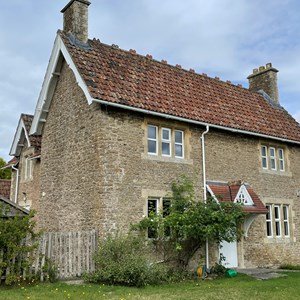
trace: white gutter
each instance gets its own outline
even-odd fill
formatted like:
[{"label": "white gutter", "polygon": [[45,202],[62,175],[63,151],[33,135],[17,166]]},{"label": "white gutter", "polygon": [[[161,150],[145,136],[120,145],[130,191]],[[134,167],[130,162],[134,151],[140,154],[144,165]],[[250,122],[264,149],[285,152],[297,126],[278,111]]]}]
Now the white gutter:
[{"label": "white gutter", "polygon": [[[203,184],[203,195],[204,203],[205,205],[207,201],[207,197],[206,178],[206,169],[205,150],[205,140],[204,136],[208,133],[210,128],[208,127],[210,126],[206,125],[206,131],[203,132],[200,138],[201,139],[202,149],[202,158]],[[209,254],[208,239],[206,239],[206,249],[205,254],[206,268],[209,268]]]},{"label": "white gutter", "polygon": [[297,141],[278,137],[272,136],[266,134],[262,134],[249,131],[227,127],[219,125],[211,124],[205,122],[197,121],[185,118],[175,116],[162,113],[160,113],[148,110],[125,105],[92,98],[92,101],[95,102],[105,105],[111,106],[138,112],[155,116],[174,120],[204,126],[209,126],[209,127],[228,131],[236,133],[238,133],[250,135],[262,138],[272,139],[278,141],[292,143],[300,145],[300,141]]},{"label": "white gutter", "polygon": [[19,177],[19,169],[18,169],[13,166],[10,167],[17,172],[16,182],[15,197],[14,201],[17,205],[18,193]]}]

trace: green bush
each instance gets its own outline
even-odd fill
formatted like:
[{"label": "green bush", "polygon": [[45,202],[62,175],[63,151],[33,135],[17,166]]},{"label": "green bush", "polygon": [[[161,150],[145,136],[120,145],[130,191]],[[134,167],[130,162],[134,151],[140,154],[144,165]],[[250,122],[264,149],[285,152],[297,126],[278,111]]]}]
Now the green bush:
[{"label": "green bush", "polygon": [[157,284],[168,280],[168,270],[164,265],[152,263],[151,264],[147,258],[147,248],[142,238],[130,235],[126,236],[117,235],[115,238],[111,236],[104,240],[100,241],[98,250],[95,256],[96,270],[92,273],[83,275],[85,280],[94,283],[99,282],[114,285],[136,286],[139,287],[152,284]]},{"label": "green bush", "polygon": [[2,255],[0,265],[0,276],[5,276],[5,284],[9,285],[18,282],[22,277],[24,270],[28,269],[34,259],[33,254],[37,247],[37,243],[25,243],[25,239],[31,240],[38,236],[38,233],[34,232],[35,223],[33,219],[34,213],[32,210],[30,214],[25,216],[17,215],[13,217],[9,217],[10,208],[8,205],[0,204],[0,248]]}]

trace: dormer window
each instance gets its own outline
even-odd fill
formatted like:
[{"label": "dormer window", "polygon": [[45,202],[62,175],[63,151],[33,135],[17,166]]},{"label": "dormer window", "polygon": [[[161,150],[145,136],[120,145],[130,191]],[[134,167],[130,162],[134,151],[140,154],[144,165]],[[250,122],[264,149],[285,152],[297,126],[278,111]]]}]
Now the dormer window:
[{"label": "dormer window", "polygon": [[238,192],[234,201],[235,203],[239,203],[245,205],[252,205],[254,204],[252,199],[248,192],[246,187],[244,186],[246,185],[241,185],[241,186]]}]

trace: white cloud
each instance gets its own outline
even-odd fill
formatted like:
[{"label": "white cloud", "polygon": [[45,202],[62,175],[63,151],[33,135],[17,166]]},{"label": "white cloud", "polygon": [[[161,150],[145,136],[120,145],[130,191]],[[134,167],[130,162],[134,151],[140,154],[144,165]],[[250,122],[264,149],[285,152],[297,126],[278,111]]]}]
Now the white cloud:
[{"label": "white cloud", "polygon": [[[279,69],[280,102],[299,120],[300,100],[299,72],[300,68],[300,24],[298,15],[300,4],[298,0],[238,0],[188,0],[182,1],[162,0],[91,0],[89,25],[90,37],[95,37],[108,44],[119,44],[121,48],[128,49],[132,48],[143,54],[152,54],[155,59],[164,59],[173,64],[180,64],[185,68],[193,68],[199,73],[205,72],[210,76],[218,76],[222,79],[240,82],[247,86],[246,78],[254,68],[269,62]],[[70,0],[45,1],[27,0],[11,0],[0,2],[0,92],[0,156],[4,156],[8,152],[21,111],[33,114],[57,29],[62,27],[62,15],[60,11]]]}]

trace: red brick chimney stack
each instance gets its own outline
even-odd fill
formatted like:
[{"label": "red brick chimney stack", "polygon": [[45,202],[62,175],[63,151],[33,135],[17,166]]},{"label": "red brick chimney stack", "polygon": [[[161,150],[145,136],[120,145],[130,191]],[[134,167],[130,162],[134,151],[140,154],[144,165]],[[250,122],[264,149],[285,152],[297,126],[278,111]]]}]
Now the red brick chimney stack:
[{"label": "red brick chimney stack", "polygon": [[63,29],[66,33],[70,33],[74,35],[76,39],[83,43],[87,43],[88,39],[88,7],[91,3],[85,0],[71,0],[61,11],[64,17],[64,22]]},{"label": "red brick chimney stack", "polygon": [[278,70],[274,68],[273,68],[271,63],[267,63],[266,66],[262,66],[257,69],[253,69],[253,73],[246,78],[249,80],[249,90],[256,92],[260,90],[262,90],[270,96],[275,103],[279,103],[279,98],[277,80],[277,74]]}]

